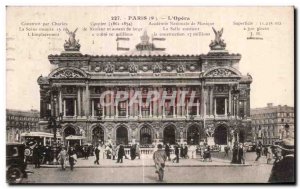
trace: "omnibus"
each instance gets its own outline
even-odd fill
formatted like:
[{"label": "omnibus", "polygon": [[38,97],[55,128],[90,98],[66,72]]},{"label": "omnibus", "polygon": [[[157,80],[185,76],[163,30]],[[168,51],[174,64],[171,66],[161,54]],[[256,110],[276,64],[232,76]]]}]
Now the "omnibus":
[{"label": "omnibus", "polygon": [[[53,144],[54,140],[54,136],[52,133],[40,132],[23,132],[25,133],[21,133],[21,142],[25,144],[26,148],[25,149],[25,156],[30,157],[32,156],[32,152],[34,147],[39,144],[44,146],[48,145],[50,146]],[[62,138],[59,134],[57,137],[57,142],[59,145],[62,141]]]}]

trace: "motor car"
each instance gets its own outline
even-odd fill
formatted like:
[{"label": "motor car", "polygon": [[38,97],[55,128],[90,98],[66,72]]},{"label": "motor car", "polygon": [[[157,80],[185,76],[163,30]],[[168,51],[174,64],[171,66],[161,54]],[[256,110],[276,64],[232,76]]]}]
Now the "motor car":
[{"label": "motor car", "polygon": [[18,143],[7,143],[6,146],[6,178],[8,183],[20,183],[25,178],[27,178],[27,174],[26,169],[27,165],[24,154],[25,146],[24,144]]}]

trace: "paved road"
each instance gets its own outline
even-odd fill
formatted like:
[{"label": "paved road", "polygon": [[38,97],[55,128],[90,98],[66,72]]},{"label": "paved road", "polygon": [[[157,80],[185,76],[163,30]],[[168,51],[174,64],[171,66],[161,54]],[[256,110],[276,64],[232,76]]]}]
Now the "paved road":
[{"label": "paved road", "polygon": [[[123,168],[78,168],[73,171],[68,170],[64,171],[57,168],[47,168],[33,169],[34,174],[30,175],[28,179],[23,181],[26,183],[159,183],[157,180],[157,176],[154,172],[154,168],[150,167],[125,167]],[[265,164],[260,164],[255,166],[243,167],[166,167],[165,174],[165,179],[164,183],[233,183],[256,183],[267,182],[272,166]]]}]

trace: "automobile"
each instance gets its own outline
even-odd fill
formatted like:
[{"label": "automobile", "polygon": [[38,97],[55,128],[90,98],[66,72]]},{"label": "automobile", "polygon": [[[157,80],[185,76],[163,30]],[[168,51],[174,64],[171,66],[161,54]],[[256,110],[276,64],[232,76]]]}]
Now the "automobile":
[{"label": "automobile", "polygon": [[25,145],[20,143],[7,143],[6,146],[6,178],[8,183],[19,183],[25,178],[27,178],[27,174],[26,170],[27,164],[25,158],[24,152],[25,148]]}]

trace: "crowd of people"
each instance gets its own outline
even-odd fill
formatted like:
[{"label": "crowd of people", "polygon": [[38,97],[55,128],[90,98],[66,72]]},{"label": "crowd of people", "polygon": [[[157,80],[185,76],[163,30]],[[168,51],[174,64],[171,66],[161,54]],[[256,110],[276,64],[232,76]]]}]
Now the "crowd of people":
[{"label": "crowd of people", "polygon": [[[129,146],[109,144],[105,144],[101,142],[95,146],[89,145],[78,146],[78,145],[66,147],[62,146],[57,148],[57,158],[62,170],[65,170],[67,163],[72,171],[77,160],[78,156],[83,158],[83,160],[88,160],[90,156],[94,156],[95,158],[94,164],[100,165],[100,159],[109,159],[115,161],[118,163],[123,163],[123,158],[130,160],[141,159],[141,148],[139,144],[133,144]],[[282,145],[277,146],[271,145],[268,146],[264,145],[260,142],[255,147],[256,156],[255,163],[264,156],[267,164],[273,162],[273,167],[271,176],[269,182],[274,182],[289,181],[293,179],[294,171],[294,145],[292,140],[283,140]],[[156,150],[152,153],[156,169],[156,173],[159,173],[159,180],[163,180],[163,175],[162,175],[166,161],[170,161],[178,163],[180,159],[193,159],[197,157],[204,161],[212,161],[212,147],[208,145],[204,145],[200,146],[194,145],[177,144],[171,145],[168,143],[164,145],[160,144],[156,146]],[[224,158],[231,158],[231,163],[236,164],[245,164],[246,160],[246,153],[248,150],[248,146],[241,143],[234,143],[232,150],[229,145],[224,147]],[[51,146],[47,145],[45,146],[35,145],[32,152],[32,161],[36,168],[39,168],[41,164],[46,164],[54,160],[54,155]],[[127,150],[125,152],[125,146]]]}]

